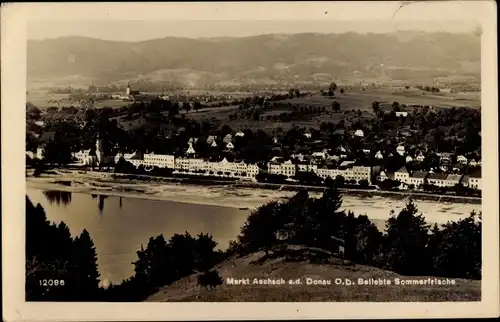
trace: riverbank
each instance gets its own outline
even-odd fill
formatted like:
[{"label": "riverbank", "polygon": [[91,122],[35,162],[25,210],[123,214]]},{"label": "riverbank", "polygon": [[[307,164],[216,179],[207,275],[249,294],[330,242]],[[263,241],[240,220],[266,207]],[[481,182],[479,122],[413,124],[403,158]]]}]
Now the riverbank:
[{"label": "riverbank", "polygon": [[[26,179],[27,187],[42,190],[55,190],[79,193],[163,201],[223,207],[241,210],[252,210],[272,200],[284,200],[293,196],[297,192],[275,189],[269,189],[242,187],[235,187],[235,184],[203,185],[184,184],[159,181],[149,181],[112,178],[112,174],[106,173],[101,177],[84,173],[76,173],[72,174],[55,172],[52,174],[45,174],[36,178],[29,175]],[[368,193],[354,194],[348,194],[342,193],[342,209],[352,211],[357,215],[366,215],[372,220],[381,222],[380,229],[384,229],[385,222],[389,217],[392,209],[397,213],[404,207],[409,195],[401,195],[387,197]],[[456,221],[467,217],[471,211],[481,211],[481,204],[449,202],[442,199],[438,201],[417,200],[417,206],[429,224],[443,224],[449,221]],[[321,197],[321,192],[310,192],[311,197]]]},{"label": "riverbank", "polygon": [[[315,186],[295,185],[264,183],[252,181],[240,181],[227,179],[215,180],[208,180],[201,177],[182,178],[178,177],[167,178],[144,175],[136,175],[105,172],[66,170],[58,170],[53,177],[61,177],[61,180],[73,180],[77,178],[84,180],[96,180],[100,183],[127,184],[134,184],[134,188],[128,187],[131,191],[142,193],[147,193],[137,189],[137,185],[150,185],[159,184],[176,185],[183,184],[184,186],[199,187],[206,187],[213,189],[223,187],[227,189],[255,189],[288,192],[294,193],[302,189],[306,189],[311,192],[321,193],[328,188]],[[407,200],[410,196],[416,201],[425,201],[454,203],[475,204],[480,205],[482,202],[481,198],[475,197],[444,195],[440,195],[421,192],[399,191],[386,191],[371,189],[360,189],[343,188],[339,189],[344,196],[355,196],[364,198],[368,198],[377,196],[399,200]]]}]

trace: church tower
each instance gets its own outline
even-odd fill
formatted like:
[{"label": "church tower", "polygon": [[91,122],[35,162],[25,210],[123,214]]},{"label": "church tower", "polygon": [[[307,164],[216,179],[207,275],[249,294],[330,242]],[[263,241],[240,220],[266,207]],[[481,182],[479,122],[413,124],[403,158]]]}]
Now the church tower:
[{"label": "church tower", "polygon": [[127,87],[126,91],[126,95],[129,96],[131,92],[130,84],[128,84]]},{"label": "church tower", "polygon": [[97,137],[96,144],[96,150],[97,162],[98,164],[102,164],[104,162],[104,158],[103,141],[99,138],[99,134]]}]

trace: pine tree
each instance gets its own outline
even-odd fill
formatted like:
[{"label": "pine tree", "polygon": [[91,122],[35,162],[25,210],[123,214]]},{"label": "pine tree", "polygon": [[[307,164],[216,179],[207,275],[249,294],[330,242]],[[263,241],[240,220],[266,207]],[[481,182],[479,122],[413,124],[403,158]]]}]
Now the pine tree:
[{"label": "pine tree", "polygon": [[429,225],[427,225],[422,215],[417,215],[418,210],[411,199],[397,216],[392,216],[388,221],[386,225],[387,230],[385,256],[386,268],[405,275],[420,275],[425,274],[429,271],[430,261],[426,248],[428,237]]},{"label": "pine tree", "polygon": [[73,263],[72,278],[74,275],[75,291],[79,293],[74,295],[78,296],[82,300],[89,301],[96,300],[97,292],[98,291],[100,282],[97,261],[97,254],[92,240],[88,231],[84,229],[80,236],[76,237],[73,244],[73,250],[72,265]]}]

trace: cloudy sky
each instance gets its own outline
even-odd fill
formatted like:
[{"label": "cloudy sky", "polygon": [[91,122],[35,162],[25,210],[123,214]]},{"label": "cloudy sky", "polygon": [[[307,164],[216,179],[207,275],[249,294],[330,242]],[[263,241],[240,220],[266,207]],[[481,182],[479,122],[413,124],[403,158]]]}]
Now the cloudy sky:
[{"label": "cloudy sky", "polygon": [[110,40],[137,41],[170,36],[194,38],[205,37],[240,37],[272,33],[306,33],[310,32],[325,33],[334,33],[351,31],[364,33],[369,32],[391,32],[402,30],[440,31],[457,32],[468,32],[473,29],[473,25],[461,22],[445,22],[439,23],[407,22],[391,23],[393,22],[347,21],[280,21],[208,21],[102,21],[68,22],[41,22],[28,24],[28,39],[34,39],[55,38],[63,36],[83,36]]},{"label": "cloudy sky", "polygon": [[229,2],[195,3],[81,3],[65,4],[45,3],[25,5],[23,14],[27,21],[27,35],[29,39],[55,38],[65,36],[82,36],[112,40],[137,41],[171,36],[195,38],[206,37],[239,37],[272,33],[296,33],[307,32],[330,33],[353,31],[358,32],[393,32],[399,30],[443,31],[452,32],[471,32],[477,24],[472,22],[477,3],[448,1],[444,2],[426,2],[404,1],[411,4],[400,7],[402,2],[312,2],[273,2],[234,3]]}]

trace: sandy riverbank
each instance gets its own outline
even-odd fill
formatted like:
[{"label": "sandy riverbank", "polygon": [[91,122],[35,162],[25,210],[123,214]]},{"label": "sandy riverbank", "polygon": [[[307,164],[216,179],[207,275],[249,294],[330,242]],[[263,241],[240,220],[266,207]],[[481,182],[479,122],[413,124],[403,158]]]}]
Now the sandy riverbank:
[{"label": "sandy riverbank", "polygon": [[[139,182],[127,183],[116,180],[110,181],[87,178],[75,175],[45,175],[37,178],[31,177],[27,177],[26,182],[28,188],[34,188],[46,190],[58,190],[78,193],[97,194],[147,199],[154,200],[162,200],[178,202],[219,206],[235,208],[247,208],[252,209],[261,205],[271,200],[282,199],[293,196],[296,192],[286,191],[276,191],[264,189],[236,188],[232,188],[228,186],[207,186],[185,185],[171,183],[167,184],[161,183],[147,183]],[[71,185],[66,185],[61,182],[71,182]]]},{"label": "sandy riverbank", "polygon": [[[57,173],[59,174],[46,175],[36,178],[28,176],[26,182],[28,188],[47,190],[57,190],[71,192],[156,200],[244,209],[251,210],[271,200],[282,200],[293,196],[296,192],[254,188],[235,187],[231,184],[223,185],[197,185],[173,183],[147,182],[135,180],[100,177],[93,175],[73,173]],[[388,219],[391,210],[398,212],[405,205],[407,198],[393,198],[382,196],[360,196],[343,194],[343,203],[342,208],[346,210],[352,210],[356,215],[365,214],[371,219],[384,221]],[[429,223],[444,223],[465,218],[474,210],[481,211],[481,204],[463,203],[456,203],[448,201],[436,201],[416,200],[419,209]],[[310,192],[310,196],[320,196],[321,193]]]}]

